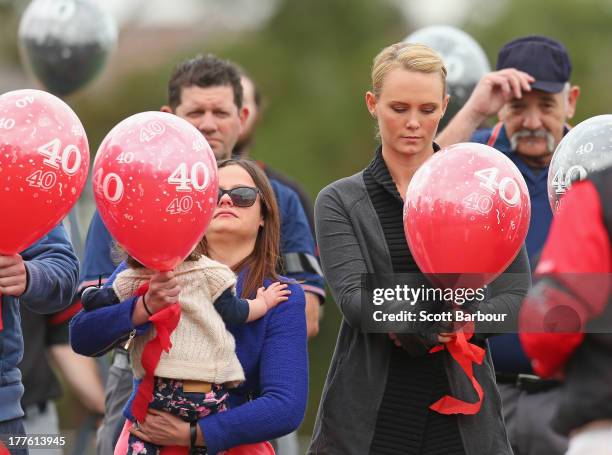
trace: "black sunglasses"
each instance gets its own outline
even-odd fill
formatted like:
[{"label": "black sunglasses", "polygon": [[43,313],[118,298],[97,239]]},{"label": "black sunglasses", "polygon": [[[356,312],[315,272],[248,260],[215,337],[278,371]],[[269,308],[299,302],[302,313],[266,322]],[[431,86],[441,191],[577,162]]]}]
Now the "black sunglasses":
[{"label": "black sunglasses", "polygon": [[233,204],[238,207],[249,207],[253,205],[257,198],[257,194],[260,192],[257,188],[245,186],[237,187],[227,190],[219,188],[218,192],[217,205],[218,205],[223,195],[228,194],[231,199]]}]

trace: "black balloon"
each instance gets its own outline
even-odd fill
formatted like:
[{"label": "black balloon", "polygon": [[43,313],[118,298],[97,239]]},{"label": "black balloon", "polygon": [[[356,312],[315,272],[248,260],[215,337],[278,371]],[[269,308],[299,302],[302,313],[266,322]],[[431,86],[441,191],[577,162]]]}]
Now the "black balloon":
[{"label": "black balloon", "polygon": [[600,115],[588,119],[575,126],[566,134],[557,147],[553,155],[549,169],[548,180],[548,194],[551,207],[554,211],[558,210],[561,198],[574,181],[584,179],[590,173],[603,169],[612,165],[612,115]]},{"label": "black balloon", "polygon": [[19,28],[19,38],[21,55],[26,64],[45,89],[59,96],[69,95],[84,86],[100,73],[110,53],[116,45],[117,37],[117,27],[111,15],[91,0],[33,0],[22,16]]},{"label": "black balloon", "polygon": [[416,31],[405,38],[404,42],[418,43],[427,45],[439,53],[443,59],[447,70],[447,92],[450,96],[449,104],[445,115],[440,123],[441,130],[453,116],[458,112],[468,99],[477,83],[484,74],[490,71],[490,67],[487,57],[478,43],[468,34],[456,28],[449,26],[429,26]]}]

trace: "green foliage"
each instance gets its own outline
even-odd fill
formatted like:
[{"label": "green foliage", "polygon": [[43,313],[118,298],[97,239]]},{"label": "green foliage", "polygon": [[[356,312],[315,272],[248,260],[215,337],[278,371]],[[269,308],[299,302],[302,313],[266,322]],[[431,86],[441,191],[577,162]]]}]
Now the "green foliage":
[{"label": "green foliage", "polygon": [[18,41],[17,34],[19,16],[18,12],[25,7],[22,0],[4,0],[0,2],[0,59],[5,65],[7,61],[13,64],[18,62],[19,56],[17,42]]},{"label": "green foliage", "polygon": [[369,85],[370,66],[373,56],[389,42],[397,41],[403,34],[402,27],[393,9],[380,2],[344,0],[337,1],[317,0],[301,1],[293,0],[285,2],[283,8],[265,30],[247,40],[218,50],[224,55],[239,62],[252,74],[264,93],[267,107],[263,121],[258,132],[254,155],[273,166],[297,178],[314,195],[325,185],[341,176],[355,172],[368,162],[374,145],[374,128],[365,108],[364,95]]}]

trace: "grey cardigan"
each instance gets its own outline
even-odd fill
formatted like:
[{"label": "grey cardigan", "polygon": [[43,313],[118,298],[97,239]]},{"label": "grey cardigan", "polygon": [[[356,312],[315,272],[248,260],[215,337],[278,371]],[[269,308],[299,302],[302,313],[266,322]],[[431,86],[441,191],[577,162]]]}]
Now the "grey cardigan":
[{"label": "grey cardigan", "polygon": [[[307,454],[368,455],[375,428],[378,411],[384,393],[391,350],[395,348],[386,334],[362,332],[360,328],[361,312],[361,278],[364,273],[393,273],[390,255],[379,220],[366,190],[362,172],[327,185],[318,195],[315,206],[316,233],[325,277],[343,317],[335,350],[322,394],[312,440]],[[495,382],[495,375],[489,350],[482,365],[474,365],[474,375],[485,391],[482,406],[478,414],[471,416],[458,415],[458,426],[467,455],[512,455],[502,415],[501,401]],[[504,274],[490,285],[491,299],[485,304],[516,319],[520,304],[530,285],[529,265],[524,247],[506,271],[514,275]],[[452,395],[464,400],[476,401],[477,397],[469,380],[449,353],[445,351],[444,362]]]}]

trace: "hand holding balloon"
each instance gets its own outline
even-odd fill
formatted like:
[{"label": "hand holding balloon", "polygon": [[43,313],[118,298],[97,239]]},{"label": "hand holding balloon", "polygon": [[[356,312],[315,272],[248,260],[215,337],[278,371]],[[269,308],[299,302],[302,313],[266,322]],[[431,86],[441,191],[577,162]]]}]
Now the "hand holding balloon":
[{"label": "hand holding balloon", "polygon": [[181,288],[177,279],[173,272],[157,272],[152,275],[149,283],[149,287],[144,296],[140,297],[134,310],[132,320],[135,326],[145,323],[151,315],[149,313],[154,314],[175,303],[178,302]]},{"label": "hand holding balloon", "polygon": [[0,296],[5,295],[17,297],[21,296],[25,292],[27,285],[27,274],[24,262],[22,258],[19,254],[8,256],[0,255]]},{"label": "hand holding balloon", "polygon": [[160,310],[173,303],[177,302],[181,289],[181,288],[177,279],[173,272],[156,272],[151,278],[149,288],[146,294],[147,302],[150,302],[149,307],[152,313],[155,313]]}]

